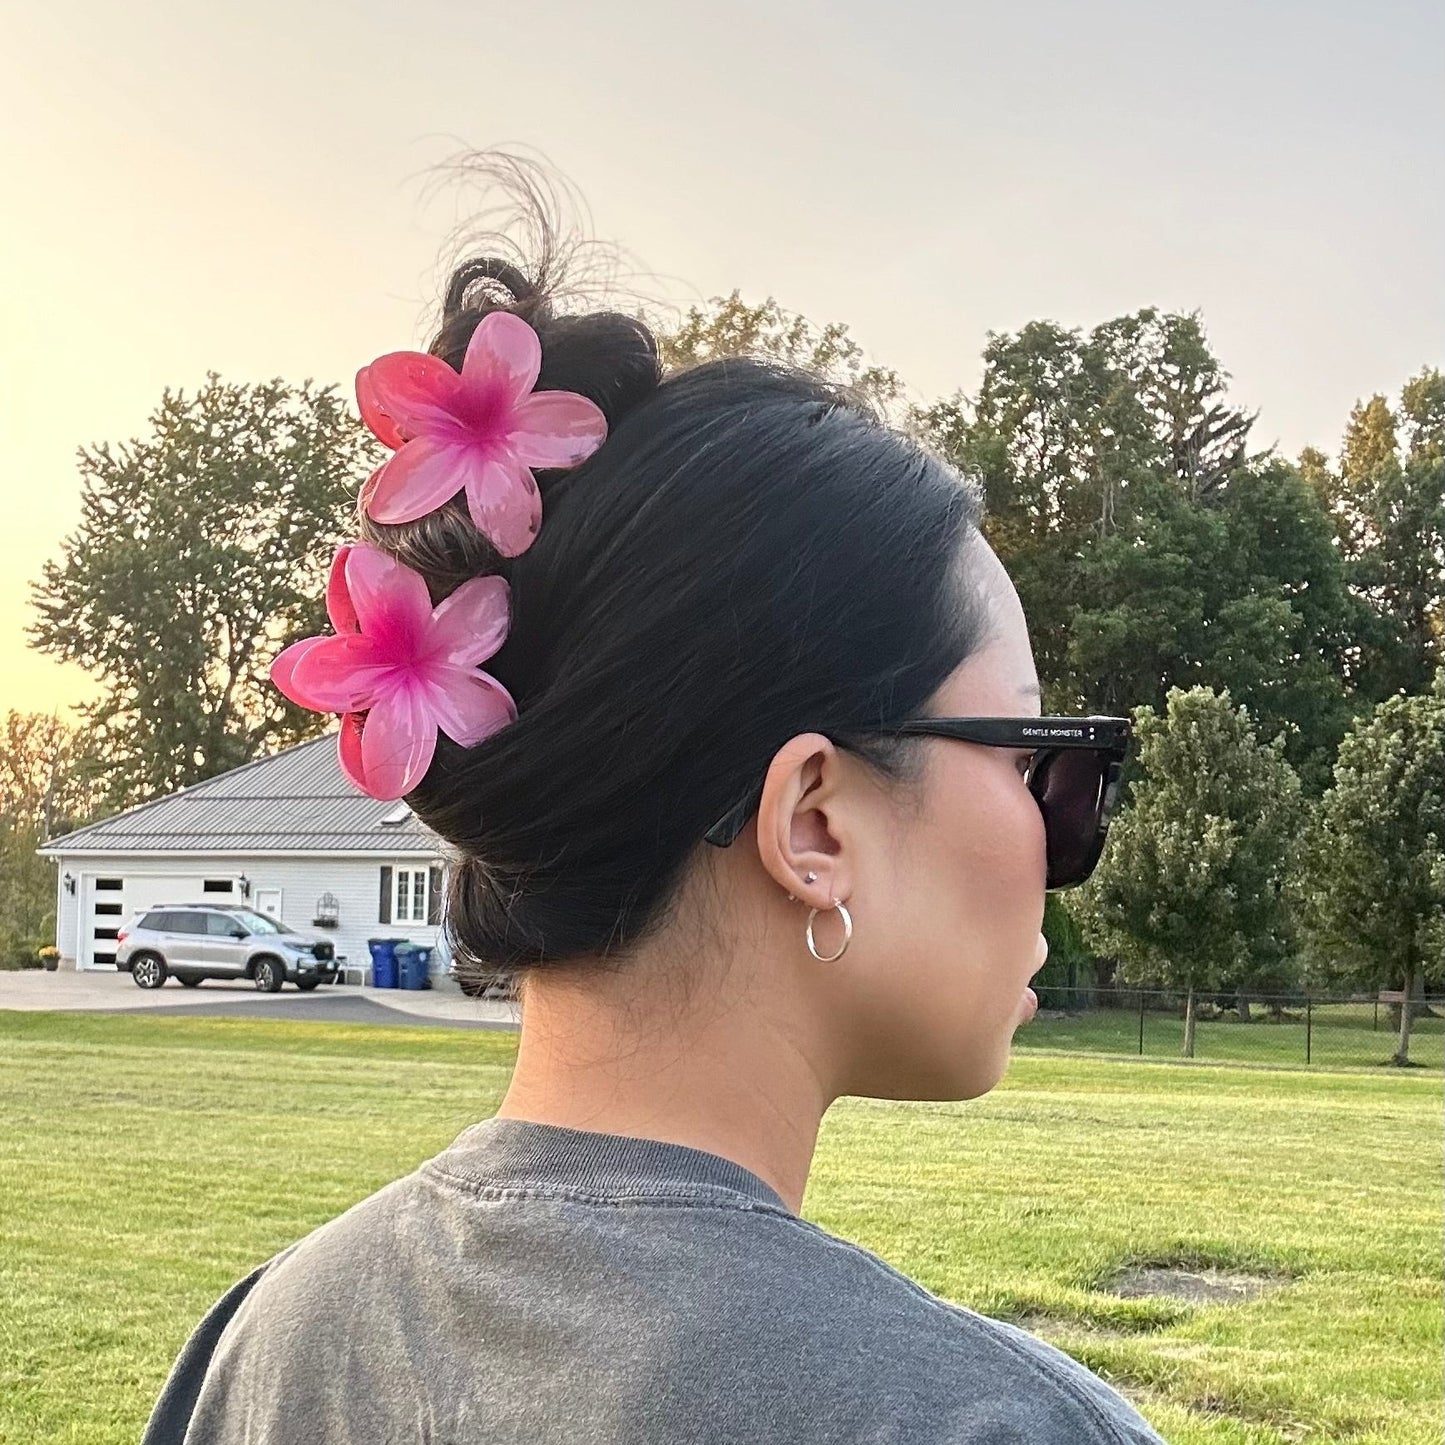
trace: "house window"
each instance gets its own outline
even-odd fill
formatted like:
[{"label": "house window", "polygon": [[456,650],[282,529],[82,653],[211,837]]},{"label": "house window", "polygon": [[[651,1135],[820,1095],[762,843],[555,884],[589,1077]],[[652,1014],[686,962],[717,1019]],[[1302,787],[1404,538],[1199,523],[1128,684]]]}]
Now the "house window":
[{"label": "house window", "polygon": [[383,925],[439,925],[444,892],[444,872],[440,863],[431,863],[426,866],[404,864],[399,866],[383,865],[379,871],[379,902],[378,921]]},{"label": "house window", "polygon": [[232,893],[234,885],[232,879],[205,879],[203,883],[203,893]]},{"label": "house window", "polygon": [[428,869],[397,867],[393,874],[393,895],[392,922],[396,924],[425,924],[428,919]]}]

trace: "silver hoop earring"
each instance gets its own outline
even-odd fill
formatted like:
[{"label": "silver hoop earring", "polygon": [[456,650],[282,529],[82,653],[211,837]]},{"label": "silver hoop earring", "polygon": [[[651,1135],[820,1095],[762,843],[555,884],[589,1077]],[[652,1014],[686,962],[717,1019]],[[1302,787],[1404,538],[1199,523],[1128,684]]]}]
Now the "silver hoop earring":
[{"label": "silver hoop earring", "polygon": [[852,937],[853,927],[850,913],[841,901],[835,901],[832,906],[838,910],[842,918],[844,926],[844,936],[842,944],[835,954],[825,957],[818,952],[813,932],[814,920],[821,910],[815,908],[811,910],[806,931],[807,945],[812,956],[820,962],[830,963],[840,958],[848,947]]}]

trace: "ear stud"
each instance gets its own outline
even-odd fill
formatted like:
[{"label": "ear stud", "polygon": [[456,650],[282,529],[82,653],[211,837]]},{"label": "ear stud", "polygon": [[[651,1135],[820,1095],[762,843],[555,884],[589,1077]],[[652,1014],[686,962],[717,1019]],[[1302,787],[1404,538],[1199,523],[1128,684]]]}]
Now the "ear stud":
[{"label": "ear stud", "polygon": [[[805,875],[803,881],[806,885],[817,881],[818,876],[815,872],[810,870]],[[787,900],[791,902],[797,901],[796,896],[790,893]]]}]

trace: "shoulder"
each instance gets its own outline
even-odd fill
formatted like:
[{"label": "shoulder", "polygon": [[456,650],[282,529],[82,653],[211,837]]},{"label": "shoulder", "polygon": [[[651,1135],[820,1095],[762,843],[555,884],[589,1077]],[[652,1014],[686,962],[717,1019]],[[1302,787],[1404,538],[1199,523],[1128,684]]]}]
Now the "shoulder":
[{"label": "shoulder", "polygon": [[908,1438],[930,1441],[1011,1440],[1087,1442],[1091,1445],[1160,1445],[1161,1439],[1137,1410],[1104,1380],[1060,1350],[1024,1330],[943,1299],[869,1251],[804,1220],[777,1214],[757,1232],[788,1252],[797,1323],[815,1337],[814,1359],[833,1363],[865,1357],[874,1387],[893,1388],[933,1424]]},{"label": "shoulder", "polygon": [[259,1265],[225,1291],[195,1327],[174,1362],[150,1417],[140,1445],[188,1445],[201,1438],[215,1445],[257,1437],[247,1433],[256,1422],[261,1396],[268,1393],[282,1371],[282,1362],[307,1353],[304,1333],[313,1331],[318,1321],[344,1322],[357,1281],[375,1277],[375,1267],[385,1248],[386,1206],[402,1181],[384,1187]]}]

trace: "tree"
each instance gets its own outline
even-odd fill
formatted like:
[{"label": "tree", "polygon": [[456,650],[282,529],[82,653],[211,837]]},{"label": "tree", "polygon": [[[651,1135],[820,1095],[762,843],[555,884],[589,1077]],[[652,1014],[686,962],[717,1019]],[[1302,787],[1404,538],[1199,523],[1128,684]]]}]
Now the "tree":
[{"label": "tree", "polygon": [[692,306],[676,332],[660,337],[659,350],[665,369],[676,370],[724,357],[749,356],[761,357],[812,370],[856,392],[884,412],[902,395],[903,383],[894,370],[868,363],[863,351],[842,323],[829,323],[818,330],[802,316],[785,310],[772,296],[757,306],[745,303],[736,289],[727,298],[713,297],[704,308]]},{"label": "tree", "polygon": [[1302,865],[1293,886],[1305,965],[1315,977],[1372,989],[1399,987],[1406,1005],[1400,1009],[1395,1065],[1407,1065],[1414,1000],[1425,983],[1445,983],[1445,928],[1441,919],[1445,880],[1445,669],[1437,669],[1429,694],[1388,698],[1355,724],[1340,746],[1333,784],[1317,806],[1302,849]]},{"label": "tree", "polygon": [[1415,377],[1410,379],[1402,389],[1401,413],[1407,432],[1407,450],[1410,458],[1419,460],[1438,459],[1445,455],[1445,376],[1436,368],[1425,368]]},{"label": "tree", "polygon": [[1214,494],[1246,459],[1247,434],[1254,418],[1224,402],[1227,375],[1209,350],[1198,314],[1177,315],[1148,308],[1097,326],[1087,336],[1049,322],[1032,322],[1015,335],[991,333],[984,353],[985,373],[976,397],[958,396],[912,414],[914,427],[957,466],[980,477],[987,495],[991,543],[1007,567],[1021,551],[1033,551],[1051,535],[1074,547],[1088,537],[1108,538],[1162,486],[1195,504]]},{"label": "tree", "polygon": [[1310,448],[1301,455],[1300,466],[1332,517],[1351,589],[1368,604],[1372,617],[1358,638],[1360,690],[1372,703],[1397,692],[1419,695],[1427,690],[1432,673],[1445,657],[1445,379],[1438,370],[1426,368],[1403,386],[1398,413],[1379,393],[1354,407],[1344,436],[1338,472],[1332,472],[1322,454]]},{"label": "tree", "polygon": [[1184,1057],[1194,1056],[1196,995],[1229,981],[1247,981],[1260,970],[1275,971],[1289,948],[1291,926],[1283,891],[1294,854],[1301,786],[1284,757],[1282,738],[1259,744],[1247,710],[1207,688],[1172,689],[1162,717],[1146,706],[1134,710],[1137,776],[1131,800],[1111,825],[1108,847],[1094,875],[1071,896],[1071,908],[1089,945],[1118,959],[1123,982],[1176,988],[1186,993]]},{"label": "tree", "polygon": [[53,865],[36,855],[36,849],[45,841],[87,822],[96,809],[93,774],[76,731],[54,715],[9,711],[0,725],[0,933],[5,936],[7,950],[53,940],[55,891]]},{"label": "tree", "polygon": [[86,667],[104,683],[102,698],[82,710],[96,753],[107,758],[107,799],[119,807],[203,779],[315,731],[320,720],[288,703],[268,684],[268,663],[286,642],[321,629],[325,568],[343,534],[359,481],[374,458],[373,445],[334,387],[290,386],[278,380],[252,385],[225,384],[213,373],[193,396],[165,391],[146,438],[79,451],[84,490],[81,522],[33,590],[39,617],[30,634],[38,648]]},{"label": "tree", "polygon": [[984,531],[1010,573],[1029,618],[1048,711],[1117,713],[1144,703],[1162,709],[1171,687],[1211,686],[1249,707],[1263,736],[1285,735],[1288,758],[1313,796],[1324,789],[1337,743],[1356,712],[1349,690],[1351,650],[1373,613],[1353,595],[1319,493],[1279,457],[1247,452],[1252,415],[1226,401],[1227,374],[1209,351],[1200,319],[1147,309],[1079,333],[1041,322],[989,340],[980,392],[913,413],[914,424],[935,448],[983,481],[988,507]]}]

